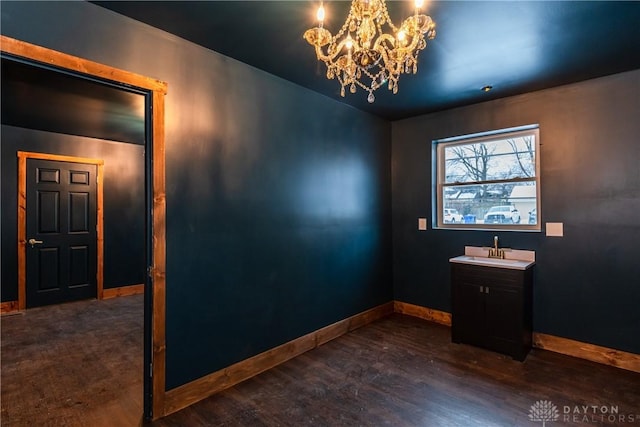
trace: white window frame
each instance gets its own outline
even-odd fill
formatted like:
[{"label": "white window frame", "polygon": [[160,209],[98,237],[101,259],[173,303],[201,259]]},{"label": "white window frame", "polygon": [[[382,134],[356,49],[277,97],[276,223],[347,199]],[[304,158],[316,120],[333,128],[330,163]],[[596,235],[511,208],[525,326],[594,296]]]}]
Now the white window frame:
[{"label": "white window frame", "polygon": [[[521,231],[540,232],[542,228],[541,214],[540,181],[540,146],[539,125],[529,125],[441,139],[432,140],[432,227],[436,229],[514,231]],[[520,224],[494,224],[472,223],[445,223],[443,218],[444,214],[444,192],[447,187],[465,185],[476,185],[502,183],[530,182],[535,180],[536,191],[536,224],[528,224],[528,212],[520,212],[521,220]],[[515,138],[533,134],[535,141],[535,177],[525,178],[515,178],[457,183],[445,183],[445,148],[457,145],[467,145]]]}]

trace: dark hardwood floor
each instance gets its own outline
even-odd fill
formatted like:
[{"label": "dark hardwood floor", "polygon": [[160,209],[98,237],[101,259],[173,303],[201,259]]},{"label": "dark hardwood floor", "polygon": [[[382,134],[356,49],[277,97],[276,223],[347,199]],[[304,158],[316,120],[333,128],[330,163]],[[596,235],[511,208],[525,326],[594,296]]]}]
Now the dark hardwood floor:
[{"label": "dark hardwood floor", "polygon": [[140,425],[142,413],[143,317],[143,294],[99,301],[91,300],[31,309],[22,314],[5,315],[0,320],[1,334],[0,355],[1,359],[0,382],[1,414],[0,421],[1,426],[55,426],[126,427]]},{"label": "dark hardwood floor", "polygon": [[[640,374],[540,350],[533,350],[523,364],[505,356],[469,346],[450,343],[450,328],[402,315],[394,315],[348,334],[234,387],[169,416],[147,425],[154,427],[225,426],[542,426],[544,418],[547,426],[640,426]],[[103,301],[89,301],[31,310],[25,314],[2,317],[1,372],[2,426],[97,426],[126,427],[139,425],[142,404],[142,295]],[[558,418],[537,412],[538,420],[530,420],[530,412],[546,403],[556,406]]]},{"label": "dark hardwood floor", "polygon": [[[546,426],[640,426],[640,374],[540,350],[533,350],[524,363],[482,349],[450,343],[450,328],[400,315],[393,315],[337,339],[243,383],[151,424],[155,427],[184,426],[484,426],[542,426],[542,418],[547,418]],[[547,415],[537,412],[540,421],[529,420],[532,405],[544,405],[545,401],[555,405],[559,418],[552,423],[553,411]],[[612,419],[600,413],[603,408],[619,411]],[[565,406],[572,412],[565,419]],[[589,406],[586,414],[582,413],[584,405]],[[593,413],[593,404],[600,408]],[[574,414],[575,405],[581,413]]]}]

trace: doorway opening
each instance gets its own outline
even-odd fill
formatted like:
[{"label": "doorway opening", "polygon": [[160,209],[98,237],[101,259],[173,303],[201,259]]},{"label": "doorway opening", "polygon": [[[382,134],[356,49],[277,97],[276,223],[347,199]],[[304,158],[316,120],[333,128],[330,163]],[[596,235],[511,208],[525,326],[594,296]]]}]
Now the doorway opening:
[{"label": "doorway opening", "polygon": [[[58,73],[70,75],[120,89],[124,92],[134,91],[144,94],[145,100],[144,122],[145,201],[145,266],[146,272],[144,288],[144,367],[143,372],[144,394],[144,417],[148,419],[161,417],[164,413],[165,376],[165,184],[164,133],[164,101],[167,85],[160,81],[27,43],[4,36],[0,36],[0,47],[3,58],[7,58],[50,70]],[[24,252],[29,244],[24,229],[17,242],[19,252]],[[19,307],[19,301],[2,301],[2,307]],[[26,303],[26,295],[19,299]]]}]

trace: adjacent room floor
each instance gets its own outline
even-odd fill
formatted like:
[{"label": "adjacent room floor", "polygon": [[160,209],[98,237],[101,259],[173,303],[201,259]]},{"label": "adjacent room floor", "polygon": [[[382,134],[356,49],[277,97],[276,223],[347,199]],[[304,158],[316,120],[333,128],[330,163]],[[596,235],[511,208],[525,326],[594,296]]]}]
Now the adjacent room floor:
[{"label": "adjacent room floor", "polygon": [[[402,315],[394,315],[341,337],[269,371],[149,425],[156,427],[179,426],[461,426],[542,426],[544,421],[547,426],[640,426],[640,374],[540,350],[533,350],[523,364],[505,356],[469,346],[450,343],[450,328]],[[142,295],[102,301],[88,301],[30,310],[23,314],[2,317],[2,419],[1,426],[97,426],[126,427],[139,425],[142,403],[142,357],[143,299]]]},{"label": "adjacent room floor", "polygon": [[143,294],[99,301],[91,300],[30,309],[20,314],[6,315],[1,318],[1,373],[0,381],[1,415],[0,422],[2,426],[62,426],[119,427],[136,426],[140,423],[142,412],[143,320]]}]

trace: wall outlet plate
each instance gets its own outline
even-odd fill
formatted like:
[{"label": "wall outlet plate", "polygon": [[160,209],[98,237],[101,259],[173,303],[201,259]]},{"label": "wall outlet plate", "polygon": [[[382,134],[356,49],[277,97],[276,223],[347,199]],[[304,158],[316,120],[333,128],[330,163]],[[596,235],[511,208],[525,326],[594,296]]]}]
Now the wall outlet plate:
[{"label": "wall outlet plate", "polygon": [[546,234],[547,236],[558,237],[563,237],[563,223],[557,223],[547,222],[546,225]]}]

